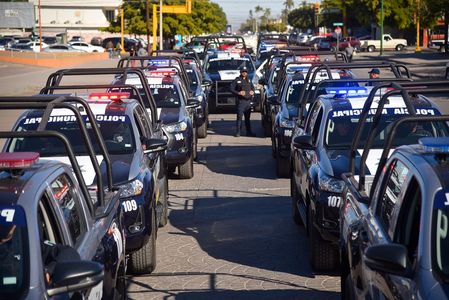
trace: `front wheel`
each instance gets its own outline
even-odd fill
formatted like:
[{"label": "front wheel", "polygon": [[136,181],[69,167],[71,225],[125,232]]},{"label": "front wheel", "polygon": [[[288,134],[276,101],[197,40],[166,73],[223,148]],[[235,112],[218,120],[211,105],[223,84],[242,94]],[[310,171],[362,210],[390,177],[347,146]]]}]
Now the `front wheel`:
[{"label": "front wheel", "polygon": [[201,138],[206,138],[207,136],[207,122],[208,124],[207,118],[202,125],[198,128],[198,137]]},{"label": "front wheel", "polygon": [[299,196],[293,176],[294,176],[292,173],[290,180],[291,195],[292,201],[292,216],[294,221],[296,225],[303,225],[303,224],[299,211],[298,206]]},{"label": "front wheel", "polygon": [[404,45],[398,44],[400,45],[398,45],[395,47],[396,51],[402,51],[404,49]]},{"label": "front wheel", "polygon": [[312,267],[315,271],[328,271],[332,270],[337,266],[339,258],[337,254],[338,253],[337,249],[333,245],[328,242],[323,240],[320,235],[318,231],[315,227],[312,220],[312,213],[309,207],[307,220],[310,242],[310,254],[309,256]]},{"label": "front wheel", "polygon": [[368,45],[367,51],[370,52],[374,52],[376,48],[374,47],[376,46],[371,45],[369,47]]},{"label": "front wheel", "polygon": [[136,274],[149,274],[153,272],[156,266],[156,232],[157,228],[155,208],[151,208],[151,232],[150,237],[148,241],[142,248],[135,252],[130,255],[129,265],[131,273]]},{"label": "front wheel", "polygon": [[193,153],[192,153],[188,160],[188,161],[183,164],[178,166],[179,171],[179,175],[181,179],[188,179],[192,178],[194,174],[193,165]]}]

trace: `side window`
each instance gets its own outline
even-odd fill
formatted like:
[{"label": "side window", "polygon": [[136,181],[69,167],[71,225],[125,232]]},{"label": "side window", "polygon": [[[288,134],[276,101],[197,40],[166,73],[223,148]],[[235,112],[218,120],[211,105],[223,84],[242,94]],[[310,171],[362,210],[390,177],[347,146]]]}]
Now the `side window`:
[{"label": "side window", "polygon": [[394,208],[398,201],[403,195],[405,188],[404,184],[407,177],[409,173],[409,170],[401,161],[397,160],[390,165],[390,172],[387,179],[384,182],[383,193],[381,193],[382,197],[381,201],[377,205],[376,214],[381,225],[383,227],[390,237],[390,239],[393,239],[393,229],[395,217],[394,212]]},{"label": "side window", "polygon": [[307,134],[311,134],[312,133],[312,129],[314,125],[315,119],[316,121],[317,114],[319,110],[319,102],[316,102],[315,104],[310,111],[306,120],[305,129],[305,131]]},{"label": "side window", "polygon": [[140,120],[142,128],[143,128],[145,136],[149,137],[149,135],[150,137],[152,132],[151,125],[148,123],[150,122],[148,117],[146,117],[146,113],[142,107],[140,106],[138,106],[135,111],[136,117],[137,118]]},{"label": "side window", "polygon": [[408,251],[408,255],[411,262],[415,262],[417,256],[417,252],[419,237],[422,196],[421,189],[417,180],[413,176],[408,184],[403,198],[402,196],[403,201],[398,208],[398,216],[396,219],[394,238],[394,242],[399,243],[407,247]]},{"label": "side window", "polygon": [[82,208],[79,201],[77,201],[77,195],[73,192],[74,188],[67,175],[63,174],[53,181],[50,186],[52,195],[54,199],[61,209],[62,212],[71,237],[75,245],[82,235],[87,229],[83,217]]},{"label": "side window", "polygon": [[140,117],[136,111],[134,111],[134,117],[135,121],[139,134],[138,138],[148,136],[147,133],[143,127],[141,118]]}]

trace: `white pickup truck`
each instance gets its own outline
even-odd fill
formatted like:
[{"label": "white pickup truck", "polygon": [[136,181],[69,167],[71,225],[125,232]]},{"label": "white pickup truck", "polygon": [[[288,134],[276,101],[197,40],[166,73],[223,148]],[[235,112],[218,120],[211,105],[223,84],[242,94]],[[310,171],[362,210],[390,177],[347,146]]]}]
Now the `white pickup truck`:
[{"label": "white pickup truck", "polygon": [[[393,38],[390,34],[384,34],[383,37],[383,48],[386,49],[395,49],[396,51],[400,51],[404,49],[407,45],[407,40],[403,39],[397,39]],[[380,45],[381,41],[379,40],[361,40],[361,50],[364,51],[372,52],[381,47]]]}]

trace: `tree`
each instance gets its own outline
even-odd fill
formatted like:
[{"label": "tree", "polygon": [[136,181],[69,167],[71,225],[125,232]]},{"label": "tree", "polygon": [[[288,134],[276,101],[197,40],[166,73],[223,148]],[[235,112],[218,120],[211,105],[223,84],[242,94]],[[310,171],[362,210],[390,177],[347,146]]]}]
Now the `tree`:
[{"label": "tree", "polygon": [[305,30],[314,26],[314,17],[315,15],[314,8],[308,5],[306,5],[293,10],[288,14],[288,16],[287,20],[289,25],[295,28],[297,28]]},{"label": "tree", "polygon": [[281,13],[281,16],[284,24],[287,24],[288,15],[294,6],[294,1],[292,0],[285,0],[283,4],[284,6],[284,8]]},{"label": "tree", "polygon": [[433,24],[435,24],[437,20],[443,18],[444,20],[445,35],[444,38],[444,46],[445,52],[449,52],[449,48],[448,41],[449,35],[448,31],[449,23],[449,0],[422,0],[422,12],[426,17],[427,21],[429,20],[433,20]]},{"label": "tree", "polygon": [[[222,9],[219,5],[208,0],[193,0],[192,14],[164,14],[163,19],[163,34],[168,37],[172,37],[176,34],[189,35],[196,35],[206,33],[216,33],[224,30],[227,23],[226,16]],[[140,1],[126,0],[123,2],[124,16],[128,23],[125,32],[131,34],[147,34],[145,15],[145,1]],[[120,19],[111,22],[110,26],[103,28],[104,31],[115,32],[120,32]],[[185,0],[165,0],[164,3],[168,5],[180,5],[185,4]],[[150,4],[150,30],[152,30],[152,14],[153,4]]]}]

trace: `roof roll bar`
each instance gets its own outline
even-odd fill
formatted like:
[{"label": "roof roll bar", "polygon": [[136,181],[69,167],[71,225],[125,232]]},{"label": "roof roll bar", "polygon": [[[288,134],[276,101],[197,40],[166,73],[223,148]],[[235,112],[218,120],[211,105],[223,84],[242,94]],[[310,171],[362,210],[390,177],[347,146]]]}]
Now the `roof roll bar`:
[{"label": "roof roll bar", "polygon": [[66,76],[96,75],[122,75],[121,80],[122,84],[125,84],[128,74],[136,74],[140,80],[144,94],[143,100],[146,100],[144,108],[149,108],[151,112],[151,121],[153,124],[157,122],[157,110],[156,103],[151,93],[144,74],[143,71],[137,68],[128,68],[124,69],[118,68],[81,68],[77,69],[65,69],[59,70],[51,74],[48,78],[46,83],[46,87],[59,86],[63,77]]},{"label": "roof roll bar", "polygon": [[[56,131],[50,131],[45,130],[41,131],[24,131],[8,132],[0,131],[0,139],[19,138],[47,137],[53,137],[59,139],[63,143],[73,169],[74,174],[78,181],[83,195],[87,200],[91,199],[91,198],[86,185],[83,180],[83,176],[72,147],[66,136]],[[90,212],[95,216],[95,209],[93,205],[92,201],[86,201]],[[4,108],[3,107],[0,103],[0,107]]]},{"label": "roof roll bar", "polygon": [[[85,109],[87,115],[90,120],[95,120],[95,117],[87,104],[83,99],[76,97],[61,96],[51,97],[0,97],[0,109],[43,109],[44,111],[41,121],[36,132],[44,132],[50,116],[53,109],[62,108],[71,110],[74,114],[77,120],[78,125],[81,131],[87,150],[89,156],[96,174],[97,194],[101,207],[105,205],[104,196],[104,191],[102,177],[100,167],[98,163],[94,149],[90,140],[86,125],[79,111],[74,105],[67,103],[68,102],[73,102],[81,104]],[[111,192],[114,188],[112,181],[112,172],[111,165],[107,149],[102,138],[100,131],[96,122],[91,122],[92,127],[98,143],[99,143],[106,166],[108,187]],[[85,185],[84,177],[82,178],[84,185]],[[86,198],[90,200],[90,196]]]},{"label": "roof roll bar", "polygon": [[[364,166],[371,146],[374,140],[376,134],[382,111],[390,96],[397,95],[402,95],[405,104],[410,115],[415,115],[415,110],[410,100],[410,95],[418,93],[422,94],[443,93],[449,92],[449,88],[443,88],[448,85],[448,81],[439,81],[427,82],[404,82],[400,84],[395,82],[391,83],[385,83],[374,87],[370,93],[363,107],[350,149],[350,155],[349,172],[353,174],[355,173],[355,164],[356,150],[358,147],[361,137],[361,133],[363,129],[377,91],[383,88],[392,88],[395,90],[390,90],[381,97],[378,103],[371,127],[369,131],[367,140],[365,144],[360,163],[359,186],[359,190],[364,190],[365,176],[365,171]],[[444,87],[442,88],[429,88],[426,86],[437,86],[439,85]],[[405,87],[412,87],[415,86],[415,89],[408,89]]]},{"label": "roof roll bar", "polygon": [[[55,90],[68,90],[73,89],[71,90],[88,89],[98,89],[102,88],[109,89],[118,89],[122,90],[123,89],[127,90],[128,89],[132,91],[132,95],[136,98],[130,98],[137,100],[142,107],[145,107],[143,100],[138,90],[135,86],[127,84],[113,85],[100,84],[98,85],[67,85],[53,86],[45,87],[40,90],[39,94],[52,95]],[[105,92],[110,92],[109,90]]]}]

